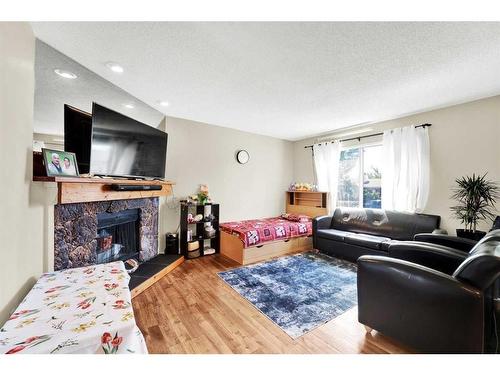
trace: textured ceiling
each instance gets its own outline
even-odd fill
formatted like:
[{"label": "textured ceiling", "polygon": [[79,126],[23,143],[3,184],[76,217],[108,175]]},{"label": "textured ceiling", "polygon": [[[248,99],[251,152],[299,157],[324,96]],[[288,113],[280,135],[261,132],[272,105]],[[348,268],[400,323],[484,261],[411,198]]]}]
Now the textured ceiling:
[{"label": "textured ceiling", "polygon": [[[142,102],[125,91],[114,85],[41,41],[37,40],[36,45],[35,72],[34,128],[34,132],[39,133],[62,136],[64,132],[64,104],[68,104],[87,112],[91,112],[92,102],[96,102],[109,108],[129,116],[148,125],[157,127],[164,118],[164,114]],[[73,80],[63,78],[54,73],[55,68],[71,71],[79,77]],[[133,104],[133,109],[126,108],[123,104]]]},{"label": "textured ceiling", "polygon": [[[211,23],[201,22],[179,23],[168,22],[152,23],[68,23],[50,23],[32,23],[37,37],[138,98],[170,116],[185,118],[290,140],[299,139],[362,123],[379,121],[493,95],[500,94],[500,23],[373,23],[259,23]],[[114,74],[103,64],[108,61],[116,61],[126,69],[122,75]],[[158,100],[169,100],[170,106],[165,108],[158,105]]]}]

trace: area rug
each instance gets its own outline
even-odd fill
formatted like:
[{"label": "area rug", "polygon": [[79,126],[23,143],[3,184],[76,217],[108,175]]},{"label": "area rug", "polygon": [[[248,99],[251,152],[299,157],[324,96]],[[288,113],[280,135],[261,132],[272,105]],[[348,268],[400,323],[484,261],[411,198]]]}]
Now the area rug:
[{"label": "area rug", "polygon": [[310,252],[302,254],[284,257],[274,260],[238,268],[218,273],[221,278],[290,336],[295,339],[335,318],[357,304],[356,275],[356,265],[351,263],[324,255]]}]

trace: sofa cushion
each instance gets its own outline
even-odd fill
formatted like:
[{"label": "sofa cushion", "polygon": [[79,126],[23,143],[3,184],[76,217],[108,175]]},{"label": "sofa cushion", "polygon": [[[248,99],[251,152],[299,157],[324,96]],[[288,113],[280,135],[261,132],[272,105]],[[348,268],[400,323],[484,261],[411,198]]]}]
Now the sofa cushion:
[{"label": "sofa cushion", "polygon": [[350,234],[346,235],[344,241],[347,243],[355,245],[369,248],[377,250],[381,250],[382,243],[387,242],[391,240],[390,238],[370,235],[364,234],[352,233],[348,233]]},{"label": "sofa cushion", "polygon": [[336,241],[340,241],[343,242],[345,237],[345,236],[350,234],[349,232],[333,229],[321,229],[317,230],[317,236],[323,238]]},{"label": "sofa cushion", "polygon": [[429,233],[439,227],[440,217],[435,215],[415,214],[378,209],[358,208],[337,208],[334,212],[331,227],[334,229],[371,235],[387,237],[398,240],[412,240],[415,234],[420,233]]}]

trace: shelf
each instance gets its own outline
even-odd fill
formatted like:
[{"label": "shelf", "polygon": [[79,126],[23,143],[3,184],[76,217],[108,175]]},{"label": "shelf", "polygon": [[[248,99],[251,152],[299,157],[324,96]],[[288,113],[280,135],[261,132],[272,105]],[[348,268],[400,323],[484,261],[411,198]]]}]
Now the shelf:
[{"label": "shelf", "polygon": [[326,193],[328,192],[312,191],[305,191],[297,190],[295,191],[286,191],[289,193],[307,193],[311,194]]},{"label": "shelf", "polygon": [[210,206],[219,205],[215,203],[199,204],[195,203],[191,203],[181,202],[181,205],[188,207],[199,207]]},{"label": "shelf", "polygon": [[328,193],[315,191],[289,191],[285,193],[286,199],[286,213],[303,214],[314,217],[328,214]]},{"label": "shelf", "polygon": [[186,241],[186,243],[189,243],[202,241],[215,239],[217,238],[217,234],[216,236],[210,237],[199,237],[195,239],[194,239],[191,241]]},{"label": "shelf", "polygon": [[[204,205],[196,204],[188,204],[184,202],[181,203],[180,222],[180,245],[181,253],[187,256],[187,249],[188,245],[187,236],[188,230],[195,232],[192,237],[194,242],[200,242],[199,250],[202,252],[206,241],[210,241],[210,247],[214,248],[217,254],[220,250],[219,209],[219,204],[213,203]],[[204,215],[204,209],[206,206],[211,207],[211,214],[213,215],[213,219],[209,220],[204,220],[194,223],[188,223],[187,218],[189,214],[193,214],[193,210],[198,214]],[[203,230],[205,223],[209,224],[211,223],[216,232],[215,236],[211,237],[205,237]]]},{"label": "shelf", "polygon": [[54,176],[50,177],[46,176],[33,176],[33,181],[44,182],[71,183],[94,183],[117,184],[126,184],[149,185],[170,185],[174,183],[170,181],[158,180],[132,179],[125,178],[97,177],[70,177]]},{"label": "shelf", "polygon": [[217,222],[217,220],[215,219],[211,219],[213,220],[206,221],[202,221],[189,223],[189,222],[186,224],[190,225],[201,224],[208,223]]},{"label": "shelf", "polygon": [[[58,189],[58,204],[75,203],[116,200],[146,198],[165,196],[171,195],[173,182],[169,181],[153,180],[136,180],[121,178],[72,177],[40,177],[34,176],[32,181],[45,182],[52,182],[57,183]],[[111,184],[148,185],[158,185],[162,186],[162,190],[124,191],[116,191],[111,188]]]}]

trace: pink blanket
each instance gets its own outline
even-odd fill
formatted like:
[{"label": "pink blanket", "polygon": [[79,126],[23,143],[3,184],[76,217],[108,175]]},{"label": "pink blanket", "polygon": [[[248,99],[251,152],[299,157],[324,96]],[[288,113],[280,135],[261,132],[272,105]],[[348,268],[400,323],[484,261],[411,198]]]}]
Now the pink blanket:
[{"label": "pink blanket", "polygon": [[312,221],[300,222],[287,220],[280,217],[267,218],[256,220],[250,220],[231,222],[221,223],[220,228],[227,233],[238,236],[244,244],[244,247],[254,246],[264,242],[279,240],[295,237],[308,236],[312,235]]}]

